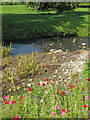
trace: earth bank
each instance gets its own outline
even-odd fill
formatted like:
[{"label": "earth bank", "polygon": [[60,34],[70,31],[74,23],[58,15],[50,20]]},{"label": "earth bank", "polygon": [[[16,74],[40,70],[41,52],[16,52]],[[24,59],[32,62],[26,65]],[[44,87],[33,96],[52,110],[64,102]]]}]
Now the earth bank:
[{"label": "earth bank", "polygon": [[[77,82],[80,81],[80,77],[82,72],[84,69],[85,60],[88,59],[88,56],[90,52],[90,49],[86,49],[88,50],[81,50],[70,52],[69,51],[63,52],[60,50],[51,50],[50,52],[44,53],[37,53],[37,55],[34,54],[34,58],[36,58],[38,62],[38,64],[41,64],[42,61],[45,65],[44,66],[44,72],[40,72],[40,74],[35,73],[34,76],[29,76],[18,79],[17,82],[16,87],[20,86],[20,88],[19,90],[26,90],[31,87],[35,84],[36,84],[41,81],[44,81],[46,77],[47,78],[50,80],[54,79],[56,80],[58,85],[64,86],[65,83],[70,82],[71,82],[71,84],[75,83],[79,83]],[[9,62],[9,66],[6,66],[6,67],[2,69],[2,76],[3,78],[5,68],[7,70],[12,69],[16,70],[16,66],[17,66],[19,61],[24,58],[28,56],[29,57],[31,57],[31,55],[29,54],[25,55],[20,55],[14,58],[10,57],[8,58]],[[6,80],[2,78],[3,79],[2,84],[2,90],[3,94],[6,94],[8,90],[8,94],[9,93],[13,90],[11,80]],[[19,92],[21,91],[17,91]]]}]

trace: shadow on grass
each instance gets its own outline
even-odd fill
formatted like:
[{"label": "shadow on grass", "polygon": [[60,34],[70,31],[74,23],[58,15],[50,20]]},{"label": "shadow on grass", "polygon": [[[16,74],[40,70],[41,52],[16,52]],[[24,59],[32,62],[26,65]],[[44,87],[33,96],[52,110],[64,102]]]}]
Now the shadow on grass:
[{"label": "shadow on grass", "polygon": [[83,5],[78,7],[83,8],[90,8],[90,5],[86,5],[86,6]]},{"label": "shadow on grass", "polygon": [[78,33],[87,23],[82,16],[90,14],[86,11],[82,12],[82,11],[77,12],[73,10],[71,11],[67,11],[62,13],[56,14],[47,13],[37,14],[3,14],[2,17],[2,34],[3,42],[12,41],[20,41],[24,40],[25,41],[37,38],[48,37],[58,36],[73,35],[78,35]]}]

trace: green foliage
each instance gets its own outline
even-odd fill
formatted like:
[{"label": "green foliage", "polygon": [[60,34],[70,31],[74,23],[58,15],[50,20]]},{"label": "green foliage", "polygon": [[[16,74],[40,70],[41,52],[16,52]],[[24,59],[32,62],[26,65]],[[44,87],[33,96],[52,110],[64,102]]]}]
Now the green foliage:
[{"label": "green foliage", "polygon": [[26,58],[28,57],[24,58],[19,62],[17,67],[18,75],[20,78],[21,78],[31,75],[33,76],[38,69],[37,70],[35,69],[38,64],[35,59],[31,58]]},{"label": "green foliage", "polygon": [[83,73],[86,78],[90,78],[90,59],[88,60],[86,60],[85,68],[83,72]]},{"label": "green foliage", "polygon": [[2,51],[1,49],[2,55],[2,57],[6,57],[12,55],[12,51],[11,53],[12,49],[12,44],[11,42],[9,47],[3,46],[2,47]]},{"label": "green foliage", "polygon": [[27,9],[31,7],[31,9],[32,7],[34,11],[35,8],[40,8],[37,10],[48,10],[53,9],[51,10],[57,9],[58,12],[72,8],[75,8],[80,4],[76,2],[56,2],[58,3],[54,2],[3,2],[2,5],[24,5],[22,4],[26,5],[26,7]]},{"label": "green foliage", "polygon": [[[16,74],[20,79],[21,79],[25,77],[30,77],[28,76],[32,77],[36,74],[40,73],[38,74],[40,74],[45,71],[44,63],[42,62],[43,63],[38,63],[37,58],[33,56],[38,53],[34,53],[36,54],[32,53],[30,56],[26,55],[23,57],[22,55],[19,59],[19,56],[16,57],[16,63],[11,56],[11,58],[9,57],[7,57],[3,58],[2,68],[4,68],[4,72],[5,71],[7,76],[10,77],[12,76],[12,72],[15,79]],[[14,66],[12,65],[10,69],[10,64],[14,64]]]},{"label": "green foliage", "polygon": [[71,2],[56,2],[58,3],[54,2],[42,2],[38,3],[34,2],[28,2],[28,6],[29,5],[34,8],[35,5],[35,7],[38,6],[38,10],[44,10],[42,11],[53,9],[54,10],[55,8],[58,12],[66,10],[71,8],[75,8],[80,4],[76,2],[75,3]]},{"label": "green foliage", "polygon": [[30,7],[29,6],[29,2],[26,2],[26,8]]},{"label": "green foliage", "polygon": [[4,56],[2,64],[2,68],[4,68],[8,66],[9,66],[9,62],[6,56],[5,58]]},{"label": "green foliage", "polygon": [[32,10],[34,9],[29,6],[27,9],[28,10]]},{"label": "green foliage", "polygon": [[2,2],[2,5],[21,5],[25,4],[25,2]]}]

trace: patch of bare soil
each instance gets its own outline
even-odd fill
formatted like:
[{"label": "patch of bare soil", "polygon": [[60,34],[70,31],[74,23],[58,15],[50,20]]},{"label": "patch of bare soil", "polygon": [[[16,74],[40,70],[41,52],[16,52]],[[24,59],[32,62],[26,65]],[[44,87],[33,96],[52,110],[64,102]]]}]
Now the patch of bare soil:
[{"label": "patch of bare soil", "polygon": [[84,69],[85,60],[89,58],[88,57],[89,50],[78,50],[80,51],[68,52],[52,52],[50,55],[56,56],[56,59],[53,64],[52,61],[51,56],[50,59],[47,60],[48,65],[49,65],[53,66],[50,68],[54,67],[56,69],[51,69],[50,71],[46,71],[48,72],[44,75],[36,76],[34,78],[35,81],[38,81],[39,78],[39,81],[43,79],[44,80],[45,78],[49,78],[51,79],[55,78],[59,83],[59,84],[63,84],[64,85],[66,83],[71,81],[72,78],[72,80],[71,84],[73,84],[74,81],[74,83],[78,83],[79,80],[80,82],[80,75]]},{"label": "patch of bare soil", "polygon": [[[71,81],[71,84],[75,83],[79,83],[77,82],[80,81],[80,76],[79,76],[84,69],[85,59],[88,59],[89,50],[81,50],[72,52],[66,51],[68,52],[64,52],[58,51],[57,50],[53,52],[43,53],[38,53],[36,56],[34,53],[34,57],[37,59],[38,63],[39,64],[43,63],[43,66],[44,72],[40,72],[39,74],[34,74],[34,76],[28,76],[24,78],[18,80],[17,85],[16,83],[16,87],[21,86],[19,87],[23,90],[26,88],[27,89],[32,86],[32,85],[45,80],[45,78],[48,78],[50,80],[54,78],[55,78],[56,81],[58,81],[58,84],[63,85],[66,83]],[[17,66],[19,61],[24,57],[29,56],[27,57],[31,57],[31,55],[21,55],[23,56],[18,56],[18,60],[17,58],[9,58],[10,64],[10,65],[6,67],[13,67],[11,66],[15,67]],[[2,87],[3,91],[3,95],[4,94],[6,93],[8,88],[9,88],[9,93],[12,89],[12,85],[10,85],[11,83],[12,82],[7,80],[7,82],[2,81],[4,82],[2,83],[4,83]],[[71,80],[72,78],[72,82]],[[6,87],[6,91],[5,89]],[[3,70],[2,71],[3,73]]]}]

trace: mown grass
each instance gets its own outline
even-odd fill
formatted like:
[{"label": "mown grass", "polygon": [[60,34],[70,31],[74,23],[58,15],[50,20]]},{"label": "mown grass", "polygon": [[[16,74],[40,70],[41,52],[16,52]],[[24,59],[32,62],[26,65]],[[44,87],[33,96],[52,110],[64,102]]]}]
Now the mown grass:
[{"label": "mown grass", "polygon": [[89,23],[88,19],[89,13],[88,14],[88,9],[86,6],[85,8],[83,7],[67,11],[65,11],[59,14],[56,14],[56,11],[52,11],[46,12],[41,11],[38,13],[35,9],[34,11],[26,9],[25,5],[16,5],[10,6],[6,5],[8,6],[2,6],[2,37],[5,42],[10,41],[14,41],[15,43],[15,40],[21,41],[25,40],[24,41],[28,40],[33,39],[44,37],[62,36],[71,35],[76,35],[81,36],[88,37],[88,23]]},{"label": "mown grass", "polygon": [[[58,84],[58,80],[52,79],[46,79],[38,84],[38,82],[31,87],[27,88],[26,92],[22,92],[19,94],[14,95],[16,96],[9,96],[8,100],[3,98],[2,103],[3,101],[2,108],[2,118],[13,118],[17,116],[21,118],[88,118],[88,93],[90,90],[88,91],[88,83],[90,80],[87,73],[88,71],[90,74],[90,69],[88,66],[90,62],[86,60],[86,64],[85,69],[80,76],[80,78],[82,82],[78,82],[78,84],[75,84],[71,85],[71,83],[66,84],[63,86]],[[62,92],[65,92],[63,95]],[[58,109],[55,107],[58,106]],[[13,80],[13,76],[11,79]],[[63,113],[61,112],[64,111]],[[8,94],[7,95],[8,97]]]}]

